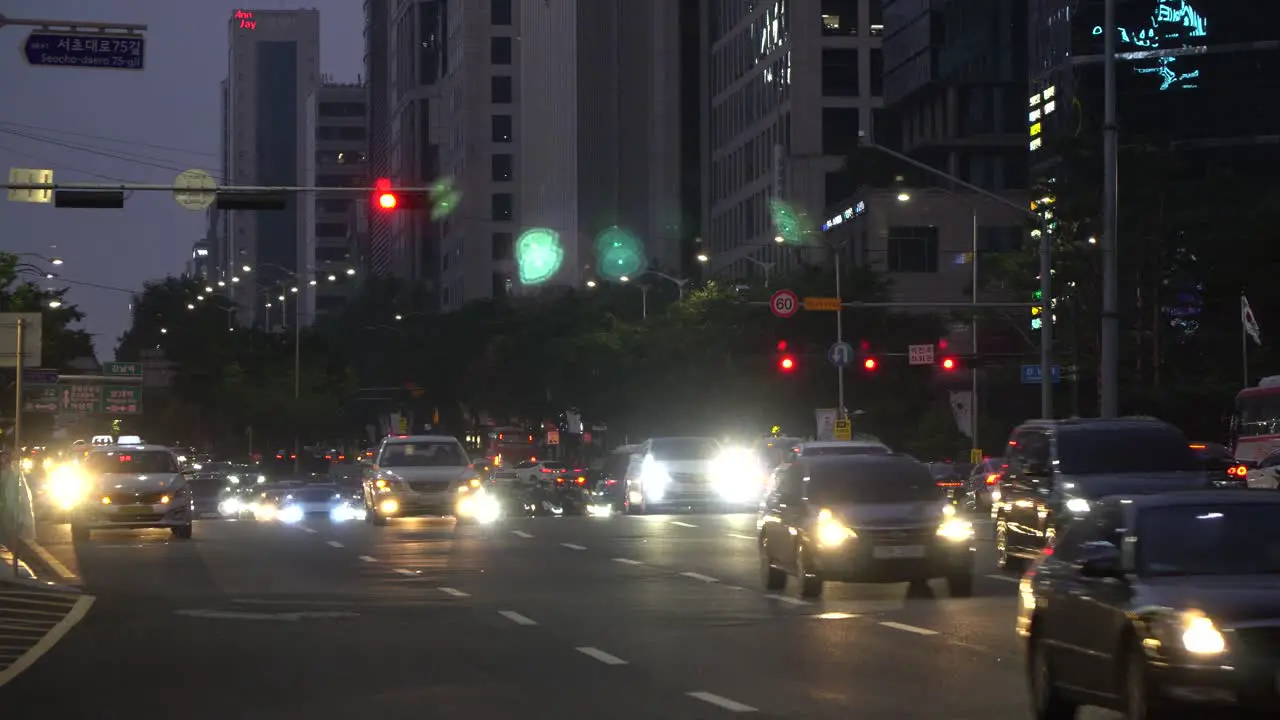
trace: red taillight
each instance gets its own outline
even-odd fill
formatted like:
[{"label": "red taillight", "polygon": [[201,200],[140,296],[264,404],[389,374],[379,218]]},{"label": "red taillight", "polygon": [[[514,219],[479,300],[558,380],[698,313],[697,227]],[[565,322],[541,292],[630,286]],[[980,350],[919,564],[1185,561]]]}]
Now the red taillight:
[{"label": "red taillight", "polygon": [[292,460],[297,458],[296,454],[290,454],[290,459]]},{"label": "red taillight", "polygon": [[332,460],[332,456],[331,455],[327,455],[323,458],[327,461],[331,461]]},{"label": "red taillight", "polygon": [[1228,475],[1241,478],[1246,477],[1248,471],[1246,466],[1240,465],[1231,467],[1227,471]]},{"label": "red taillight", "polygon": [[540,472],[548,474],[556,472],[556,471],[550,468],[544,467],[540,469]]},{"label": "red taillight", "polygon": [[992,485],[996,484],[999,478],[999,473],[991,473],[986,476],[985,481],[987,485]]},{"label": "red taillight", "polygon": [[946,481],[939,481],[935,484],[939,487],[962,487],[962,482]]},{"label": "red taillight", "polygon": [[576,483],[580,485],[581,485],[585,484],[586,480],[586,478],[582,476],[580,476],[576,478]]},{"label": "red taillight", "polygon": [[345,461],[345,455],[339,455],[339,461]]},{"label": "red taillight", "polygon": [[283,458],[283,454],[277,454],[276,457],[277,460],[282,460]]},{"label": "red taillight", "polygon": [[613,485],[617,483],[617,479],[609,479],[605,481],[605,486],[609,486]]},{"label": "red taillight", "polygon": [[563,477],[560,477],[556,479],[556,483],[559,484],[564,484],[565,480]]}]

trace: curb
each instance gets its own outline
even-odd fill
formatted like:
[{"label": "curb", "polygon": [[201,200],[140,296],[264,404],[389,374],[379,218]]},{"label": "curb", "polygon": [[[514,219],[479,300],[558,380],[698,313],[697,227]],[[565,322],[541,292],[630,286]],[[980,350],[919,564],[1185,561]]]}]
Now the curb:
[{"label": "curb", "polygon": [[[59,584],[65,586],[79,586],[82,580],[35,540],[29,540],[18,538],[12,550],[18,553],[19,559],[35,569],[38,578],[57,578],[57,582],[52,584]],[[41,585],[50,584],[48,581],[37,580]]]}]

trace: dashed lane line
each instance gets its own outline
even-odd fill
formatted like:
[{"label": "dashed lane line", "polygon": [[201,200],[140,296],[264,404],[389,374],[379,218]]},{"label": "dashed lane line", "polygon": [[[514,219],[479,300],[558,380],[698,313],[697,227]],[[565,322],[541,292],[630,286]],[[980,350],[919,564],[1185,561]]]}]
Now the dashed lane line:
[{"label": "dashed lane line", "polygon": [[333,540],[327,540],[326,544],[334,548],[342,548],[345,546],[341,542]]},{"label": "dashed lane line", "polygon": [[305,532],[309,534],[316,534],[319,532],[313,528],[305,527],[300,528]]},{"label": "dashed lane line", "polygon": [[812,604],[809,602],[803,599],[777,594],[767,594],[763,596],[768,599],[775,600],[783,603],[800,606]]},{"label": "dashed lane line", "polygon": [[588,549],[584,546],[572,543],[561,543],[562,546],[568,549],[579,551],[583,551]]},{"label": "dashed lane line", "polygon": [[756,538],[752,536],[738,533],[728,533],[728,537],[739,539],[750,540],[755,540]]},{"label": "dashed lane line", "polygon": [[1016,576],[995,574],[987,574],[985,577],[996,580],[1005,582],[1020,583],[1020,578]]},{"label": "dashed lane line", "polygon": [[586,646],[576,648],[577,651],[602,663],[608,665],[624,665],[629,664],[625,660],[597,648]]},{"label": "dashed lane line", "polygon": [[82,595],[77,598],[68,612],[33,645],[6,667],[0,671],[0,687],[3,687],[27,669],[57,644],[67,633],[85,617],[95,600],[94,596]]},{"label": "dashed lane line", "polygon": [[938,631],[907,624],[890,621],[880,621],[880,625],[886,627],[916,634],[928,636],[939,635]]},{"label": "dashed lane line", "polygon": [[630,565],[642,565],[645,563],[642,561],[626,558],[620,558],[613,558],[613,561],[621,564]]},{"label": "dashed lane line", "polygon": [[394,571],[395,572],[402,575],[412,577],[417,577],[418,573],[412,570],[405,569],[401,568],[395,568]]},{"label": "dashed lane line", "polygon": [[512,534],[518,537],[524,538],[528,539],[533,537],[533,535],[527,532],[519,530],[513,530]]},{"label": "dashed lane line", "polygon": [[719,695],[704,691],[694,691],[686,693],[687,695],[699,700],[719,707],[730,712],[741,713],[757,712],[756,708]]},{"label": "dashed lane line", "polygon": [[716,578],[695,572],[681,572],[681,576],[707,583],[717,583],[721,581]]},{"label": "dashed lane line", "polygon": [[689,528],[695,528],[698,526],[693,524],[681,521],[670,521],[670,524],[677,526]]},{"label": "dashed lane line", "polygon": [[439,590],[444,593],[453,597],[469,597],[468,593],[452,587],[440,587]]},{"label": "dashed lane line", "polygon": [[530,618],[517,612],[509,610],[499,610],[498,614],[516,624],[524,626],[533,626],[539,623]]},{"label": "dashed lane line", "polygon": [[378,559],[371,556],[365,555],[358,556],[358,558],[362,562],[370,563],[374,563],[379,562]]}]

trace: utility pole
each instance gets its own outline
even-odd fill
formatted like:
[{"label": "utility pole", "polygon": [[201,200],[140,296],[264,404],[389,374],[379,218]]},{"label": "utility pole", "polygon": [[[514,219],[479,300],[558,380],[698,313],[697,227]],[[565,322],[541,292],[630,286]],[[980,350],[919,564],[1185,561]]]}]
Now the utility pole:
[{"label": "utility pole", "polygon": [[[1116,0],[1105,0],[1104,17],[1104,128],[1103,228],[1102,239],[1103,269],[1103,289],[1101,327],[1100,417],[1113,418],[1119,414],[1119,335],[1117,307],[1118,297],[1118,148],[1116,66]],[[1043,327],[1052,326],[1052,314]],[[1048,385],[1048,375],[1042,375],[1044,382]],[[1048,304],[1050,297],[1047,293],[1044,298]]]}]

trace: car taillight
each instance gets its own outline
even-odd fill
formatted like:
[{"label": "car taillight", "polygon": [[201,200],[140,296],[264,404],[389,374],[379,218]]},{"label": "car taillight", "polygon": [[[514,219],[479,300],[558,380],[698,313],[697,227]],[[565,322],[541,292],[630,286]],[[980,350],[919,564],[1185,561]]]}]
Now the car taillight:
[{"label": "car taillight", "polygon": [[986,485],[995,485],[999,478],[999,473],[991,473],[986,476],[985,481]]},{"label": "car taillight", "polygon": [[617,479],[609,479],[605,481],[605,486],[609,486],[613,485],[617,483]]},{"label": "car taillight", "polygon": [[963,483],[956,481],[950,481],[940,480],[935,484],[939,487],[961,487]]},{"label": "car taillight", "polygon": [[559,477],[557,478],[556,479],[556,483],[559,484],[564,484],[565,480],[563,477]]},{"label": "car taillight", "polygon": [[1227,469],[1227,474],[1231,476],[1243,478],[1247,476],[1248,468],[1242,464],[1237,466],[1234,466]]},{"label": "car taillight", "polygon": [[580,476],[576,478],[575,482],[580,485],[581,485],[585,484],[586,480],[585,476]]}]

